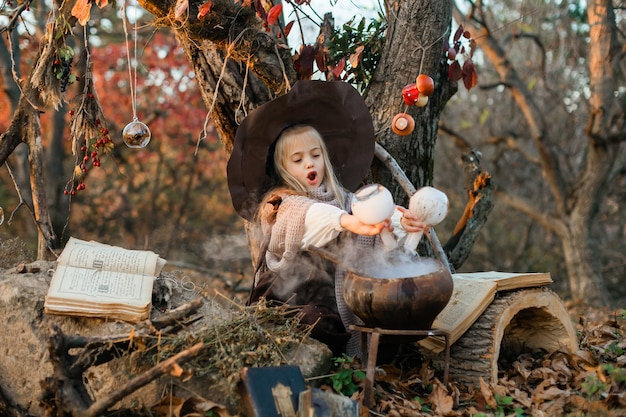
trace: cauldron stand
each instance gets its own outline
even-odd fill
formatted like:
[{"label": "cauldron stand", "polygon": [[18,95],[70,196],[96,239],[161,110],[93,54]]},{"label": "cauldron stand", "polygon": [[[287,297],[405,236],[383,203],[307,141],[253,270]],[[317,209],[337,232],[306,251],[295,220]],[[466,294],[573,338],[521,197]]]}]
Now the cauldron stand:
[{"label": "cauldron stand", "polygon": [[[364,388],[364,392],[363,405],[369,408],[374,404],[374,394],[373,390],[375,374],[376,363],[380,338],[381,335],[410,336],[443,336],[445,344],[445,360],[443,382],[446,387],[448,382],[450,355],[449,333],[443,330],[438,329],[420,330],[408,330],[386,329],[378,327],[369,327],[357,325],[350,325],[348,329],[361,332],[361,352],[363,361],[367,363],[366,378]],[[368,350],[368,334],[371,334],[369,345]]]}]

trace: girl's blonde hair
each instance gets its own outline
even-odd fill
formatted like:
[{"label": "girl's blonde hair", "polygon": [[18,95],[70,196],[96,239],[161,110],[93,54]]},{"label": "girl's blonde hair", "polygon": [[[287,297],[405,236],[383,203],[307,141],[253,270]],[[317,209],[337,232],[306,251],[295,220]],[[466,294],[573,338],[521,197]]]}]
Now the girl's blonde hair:
[{"label": "girl's blonde hair", "polygon": [[[286,170],[286,161],[289,156],[291,148],[296,141],[311,139],[315,140],[319,146],[324,163],[324,180],[328,189],[339,201],[342,209],[345,209],[346,191],[340,183],[335,174],[324,140],[316,129],[307,125],[295,125],[284,130],[276,141],[273,154],[273,158],[274,168],[279,178],[280,184],[273,191],[282,188],[300,195],[308,195],[307,188]],[[261,208],[264,207],[273,193],[269,191],[261,203]]]}]

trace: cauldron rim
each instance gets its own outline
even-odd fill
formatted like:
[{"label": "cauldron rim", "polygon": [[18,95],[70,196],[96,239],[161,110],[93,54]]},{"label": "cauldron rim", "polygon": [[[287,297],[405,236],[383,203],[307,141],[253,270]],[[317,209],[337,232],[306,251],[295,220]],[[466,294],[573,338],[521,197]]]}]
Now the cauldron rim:
[{"label": "cauldron rim", "polygon": [[[346,278],[351,277],[356,277],[360,279],[369,280],[387,280],[391,281],[398,280],[410,279],[423,278],[434,275],[438,275],[437,276],[443,272],[447,272],[451,274],[450,272],[441,261],[433,258],[428,259],[437,262],[438,268],[429,272],[425,274],[408,276],[399,277],[375,276],[365,275],[362,273],[367,271],[356,270],[350,269],[346,275]],[[382,271],[376,271],[382,273],[386,272],[381,270]]]}]

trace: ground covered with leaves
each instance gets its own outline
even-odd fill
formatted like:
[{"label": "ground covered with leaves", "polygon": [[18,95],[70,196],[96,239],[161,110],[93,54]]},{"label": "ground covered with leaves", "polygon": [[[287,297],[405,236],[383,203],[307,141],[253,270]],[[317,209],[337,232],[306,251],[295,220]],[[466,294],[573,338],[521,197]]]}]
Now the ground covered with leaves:
[{"label": "ground covered with leaves", "polygon": [[[525,352],[499,364],[499,379],[495,385],[483,381],[475,386],[466,386],[451,379],[446,387],[441,382],[441,372],[422,358],[418,350],[407,346],[390,363],[377,367],[375,382],[375,400],[372,408],[361,407],[361,416],[494,416],[538,417],[559,416],[626,416],[626,310],[590,309],[568,306],[570,315],[576,323],[579,345],[578,352]],[[295,322],[291,311],[245,310],[245,318],[227,328],[215,327],[218,335],[196,335],[179,347],[179,339],[159,339],[160,355],[173,354],[201,340],[208,346],[220,347],[209,350],[220,354],[213,362],[204,357],[190,363],[190,372],[209,370],[225,384],[235,384],[242,366],[265,366],[285,364],[286,360],[280,353],[285,346],[298,345],[309,331]],[[348,357],[334,358],[334,367],[325,375],[306,381],[311,385],[362,402],[366,367],[356,359]],[[200,397],[182,398],[164,396],[160,402],[144,412],[120,410],[110,415],[138,416],[143,415],[177,417],[203,416],[208,417],[233,417],[224,405]],[[216,290],[232,296],[239,293],[244,298],[248,291],[246,281],[234,275],[217,277],[215,282],[198,284],[197,289],[209,295]],[[262,334],[263,344],[255,338]],[[171,351],[164,349],[167,344]]]},{"label": "ground covered with leaves", "polygon": [[423,363],[421,367],[403,370],[397,366],[383,366],[376,378],[376,405],[369,412],[373,415],[400,416],[538,416],[626,416],[626,341],[623,336],[626,323],[626,309],[610,312],[593,311],[580,315],[579,328],[580,351],[574,353],[554,352],[524,352],[512,362],[499,364],[500,374],[498,384],[491,384],[481,381],[480,386],[461,386],[451,380],[447,389],[440,383],[431,367]]},{"label": "ground covered with leaves", "polygon": [[[525,352],[514,358],[499,362],[499,379],[497,384],[489,384],[484,381],[477,386],[467,386],[451,380],[446,388],[441,382],[443,374],[422,358],[418,350],[405,347],[390,364],[377,367],[375,382],[375,405],[369,409],[362,407],[362,415],[399,416],[493,416],[540,417],[563,416],[604,416],[611,417],[626,416],[626,309],[593,309],[565,303],[578,334],[579,348],[578,352]],[[347,396],[362,403],[365,374],[365,366],[356,358],[335,358],[334,367],[327,376],[307,382],[323,389]],[[246,295],[246,282],[223,277],[207,286],[227,293]],[[229,417],[225,410],[214,416]]]},{"label": "ground covered with leaves", "polygon": [[[389,364],[377,367],[375,382],[375,403],[371,408],[361,407],[361,416],[484,416],[528,416],[537,417],[560,416],[626,416],[626,344],[624,329],[626,325],[626,310],[605,311],[593,310],[583,312],[571,310],[572,317],[581,317],[578,321],[579,351],[573,353],[559,352],[525,352],[513,359],[499,364],[499,379],[497,384],[489,384],[482,380],[478,386],[461,385],[451,380],[446,388],[441,382],[441,372],[422,359],[418,350],[405,345]],[[357,359],[345,356],[334,359],[334,366],[329,374],[307,381],[311,385],[351,398],[362,403],[366,368]],[[168,398],[151,410],[159,415],[176,416],[195,416],[200,412],[206,416],[232,417],[226,409],[207,400]]]}]

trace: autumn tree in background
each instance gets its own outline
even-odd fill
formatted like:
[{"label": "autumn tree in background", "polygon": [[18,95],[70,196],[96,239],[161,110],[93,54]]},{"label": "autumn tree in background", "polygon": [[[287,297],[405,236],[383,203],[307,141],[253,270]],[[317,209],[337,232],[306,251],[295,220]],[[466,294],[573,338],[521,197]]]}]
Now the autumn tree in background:
[{"label": "autumn tree in background", "polygon": [[[44,178],[43,186],[34,190],[35,201],[42,201],[36,196],[45,195],[51,228],[45,230],[43,251],[48,254],[51,248],[60,247],[73,231],[79,232],[80,236],[136,248],[151,248],[166,256],[177,250],[202,257],[206,234],[225,232],[238,218],[231,208],[225,183],[225,159],[213,128],[206,120],[207,112],[195,82],[193,72],[171,32],[144,25],[137,30],[138,46],[135,57],[133,38],[135,34],[128,26],[131,59],[138,61],[137,82],[137,112],[141,119],[150,125],[153,137],[148,149],[129,149],[121,141],[121,131],[132,119],[131,88],[127,50],[122,21],[111,8],[94,9],[91,20],[99,26],[87,28],[88,37],[81,26],[75,27],[75,34],[67,37],[62,45],[74,45],[63,102],[56,111],[53,106],[40,113],[42,140],[32,146],[41,146],[41,168],[37,168]],[[32,207],[29,154],[26,144],[21,143],[1,171],[0,203],[5,213],[4,225],[26,241],[33,238],[33,221],[27,208]],[[43,34],[30,26],[11,42],[4,42],[5,52],[1,57],[5,60],[3,82],[6,100],[1,100],[4,116],[0,121],[5,132],[0,147],[11,146],[11,114],[17,110],[20,90],[11,72],[11,58],[21,65],[15,69],[17,74],[27,74],[38,56],[39,40]],[[87,51],[93,70],[94,89],[105,116],[101,122],[106,131],[97,131],[97,138],[111,137],[111,148],[97,150],[97,167],[92,157],[95,148],[72,151],[71,121],[84,97],[85,68]],[[52,60],[51,74],[63,77],[59,58]],[[37,13],[45,23],[46,13],[31,9],[29,13]],[[20,192],[17,196],[12,181],[17,182]],[[34,209],[33,214],[41,222],[41,213]],[[85,48],[85,38],[93,44]],[[84,162],[86,171],[77,170]],[[28,24],[38,23],[28,18]],[[9,166],[13,179],[8,177]],[[22,205],[17,197],[24,198]]]},{"label": "autumn tree in background", "polygon": [[[624,244],[624,177],[626,126],[624,43],[624,10],[614,6],[612,1],[597,0],[586,3],[586,7],[575,2],[543,2],[529,1],[518,3],[477,3],[468,8],[466,2],[456,2],[455,20],[469,30],[485,63],[480,68],[480,86],[469,94],[462,93],[458,98],[458,104],[452,103],[442,128],[445,133],[453,135],[464,146],[472,147],[482,152],[499,185],[496,200],[504,216],[505,206],[523,214],[520,222],[512,221],[515,213],[508,213],[506,223],[500,230],[518,249],[539,247],[553,235],[560,241],[570,294],[578,302],[602,305],[610,300],[606,287],[621,288],[624,274],[623,256]],[[528,233],[534,225],[543,229],[542,233]],[[527,262],[532,255],[528,250],[520,259]],[[527,230],[521,229],[520,224],[527,224]],[[516,238],[509,233],[517,229]],[[494,259],[501,255],[492,252]]]}]

